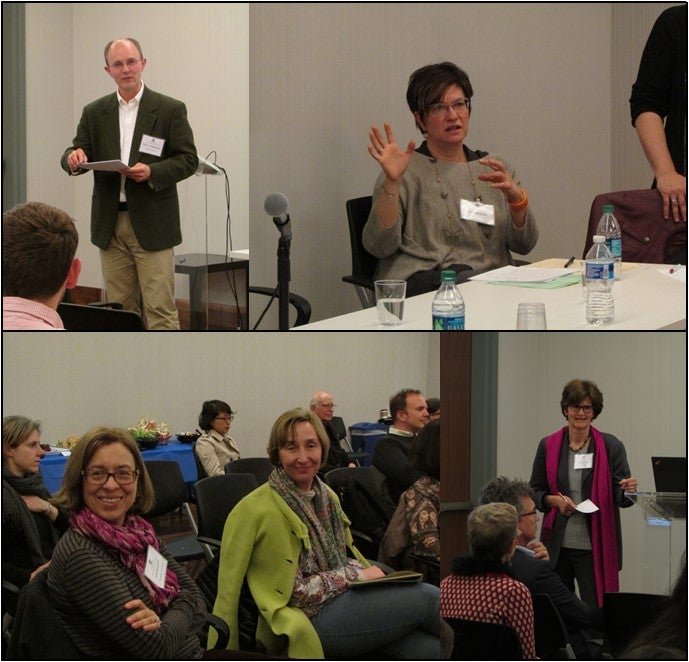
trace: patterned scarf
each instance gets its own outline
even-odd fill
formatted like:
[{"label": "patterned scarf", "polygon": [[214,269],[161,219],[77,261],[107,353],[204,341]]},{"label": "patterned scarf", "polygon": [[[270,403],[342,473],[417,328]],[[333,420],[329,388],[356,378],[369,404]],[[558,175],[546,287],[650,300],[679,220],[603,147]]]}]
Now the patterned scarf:
[{"label": "patterned scarf", "polygon": [[312,488],[315,493],[314,499],[307,498],[280,466],[271,473],[268,483],[277,492],[304,523],[309,530],[310,548],[304,548],[301,553],[300,564],[303,574],[307,576],[319,572],[344,566],[347,562],[344,526],[335,503],[325,486],[319,478],[315,476]]},{"label": "patterned scarf", "polygon": [[[595,449],[592,486],[591,491],[591,501],[598,506],[599,510],[591,514],[591,539],[598,604],[602,606],[603,592],[619,592],[618,549],[616,533],[615,512],[611,477],[604,438],[601,432],[591,426],[590,430],[593,440]],[[546,473],[550,494],[558,494],[557,476],[564,433],[569,428],[565,427],[548,437],[546,441]],[[551,539],[556,518],[559,511],[557,507],[553,507],[546,514],[543,521],[541,536],[543,542]]]},{"label": "patterned scarf", "polygon": [[165,587],[161,588],[149,581],[144,574],[147,550],[149,545],[158,550],[159,544],[152,525],[142,518],[131,514],[127,515],[122,526],[112,525],[99,517],[86,507],[70,515],[70,525],[84,536],[102,544],[117,554],[121,563],[127,568],[135,572],[151,597],[158,612],[169,605],[179,593],[179,582],[176,574],[168,567],[166,571]]},{"label": "patterned scarf", "polygon": [[[45,500],[50,500],[50,495],[43,482],[40,472],[19,476],[12,474],[7,467],[2,467],[2,519],[3,525],[8,525],[23,532],[31,559],[36,568],[47,560],[43,555],[40,537],[36,523],[32,514],[21,497],[21,495],[30,495],[37,496]],[[59,535],[54,526],[50,527],[52,539],[51,548],[56,544]]]}]

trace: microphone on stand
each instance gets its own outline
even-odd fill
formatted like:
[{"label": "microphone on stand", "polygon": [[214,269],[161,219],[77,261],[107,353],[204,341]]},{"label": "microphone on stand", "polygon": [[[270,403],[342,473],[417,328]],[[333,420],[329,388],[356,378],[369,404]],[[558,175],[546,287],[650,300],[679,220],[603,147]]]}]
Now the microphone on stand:
[{"label": "microphone on stand", "polygon": [[291,224],[289,214],[287,214],[288,205],[288,201],[285,195],[281,193],[271,193],[266,198],[264,204],[264,209],[267,214],[272,217],[274,223],[280,232],[283,238],[288,241],[292,239]]}]

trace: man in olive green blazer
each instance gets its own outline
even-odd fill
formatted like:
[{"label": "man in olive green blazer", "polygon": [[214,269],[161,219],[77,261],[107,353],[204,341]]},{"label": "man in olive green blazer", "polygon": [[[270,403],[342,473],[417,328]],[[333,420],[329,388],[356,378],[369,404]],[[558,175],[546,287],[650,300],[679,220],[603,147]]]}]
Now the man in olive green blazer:
[{"label": "man in olive green blazer", "polygon": [[182,242],[176,183],[196,172],[198,158],[184,103],[145,87],[141,76],[147,62],[136,39],[127,38],[109,42],[105,49],[105,70],[117,84],[117,92],[92,102],[84,108],[73,143],[62,155],[61,165],[71,176],[88,172],[81,165],[89,162],[119,160],[130,166],[115,172],[95,170],[91,215],[91,242],[101,249],[101,264],[109,300],[120,302],[125,308],[141,312],[149,329],[180,329],[174,299],[174,247]]}]

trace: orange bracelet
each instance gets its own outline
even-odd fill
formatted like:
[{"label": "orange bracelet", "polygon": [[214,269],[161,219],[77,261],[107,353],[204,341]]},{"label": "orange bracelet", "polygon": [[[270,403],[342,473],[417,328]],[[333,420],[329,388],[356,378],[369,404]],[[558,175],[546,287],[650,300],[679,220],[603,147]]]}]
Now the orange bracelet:
[{"label": "orange bracelet", "polygon": [[519,211],[525,208],[528,204],[528,196],[524,189],[520,189],[522,194],[522,198],[518,201],[514,203],[508,201],[508,205],[512,211]]}]

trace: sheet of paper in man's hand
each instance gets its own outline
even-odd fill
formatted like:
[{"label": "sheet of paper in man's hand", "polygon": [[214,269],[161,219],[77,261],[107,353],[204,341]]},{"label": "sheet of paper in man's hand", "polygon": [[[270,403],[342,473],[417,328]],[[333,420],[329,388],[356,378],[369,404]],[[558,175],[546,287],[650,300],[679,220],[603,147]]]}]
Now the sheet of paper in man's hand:
[{"label": "sheet of paper in man's hand", "polygon": [[127,169],[129,166],[120,160],[111,160],[107,161],[89,162],[80,164],[79,168],[86,169],[104,171],[109,171],[118,172],[123,169]]},{"label": "sheet of paper in man's hand", "polygon": [[576,510],[582,513],[589,514],[598,511],[599,509],[590,499],[586,499],[586,500],[580,503],[576,506]]}]

